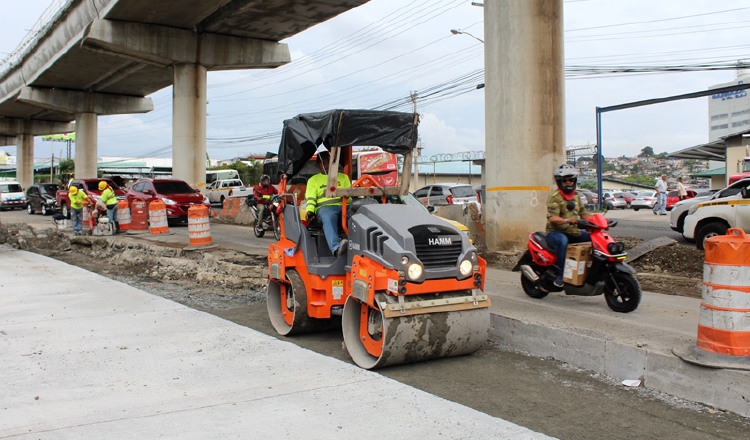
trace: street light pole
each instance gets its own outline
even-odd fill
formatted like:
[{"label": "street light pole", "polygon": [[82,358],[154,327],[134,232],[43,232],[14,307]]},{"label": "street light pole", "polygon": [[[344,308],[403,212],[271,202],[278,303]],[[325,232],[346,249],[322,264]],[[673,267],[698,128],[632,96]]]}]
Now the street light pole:
[{"label": "street light pole", "polygon": [[455,29],[451,29],[451,33],[455,35],[464,34],[469,36],[477,40],[483,44],[484,44],[484,41],[468,32]]}]

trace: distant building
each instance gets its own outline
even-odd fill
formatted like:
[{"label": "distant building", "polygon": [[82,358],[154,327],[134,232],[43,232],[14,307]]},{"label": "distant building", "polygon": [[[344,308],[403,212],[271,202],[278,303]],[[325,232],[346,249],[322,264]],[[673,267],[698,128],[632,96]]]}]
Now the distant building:
[{"label": "distant building", "polygon": [[[750,94],[747,89],[715,94],[709,97],[709,142],[717,140],[732,133],[750,129]],[[724,87],[735,85],[744,84],[750,80],[750,72],[744,69],[737,70],[737,78],[733,81],[721,84],[710,86],[709,89]]]}]

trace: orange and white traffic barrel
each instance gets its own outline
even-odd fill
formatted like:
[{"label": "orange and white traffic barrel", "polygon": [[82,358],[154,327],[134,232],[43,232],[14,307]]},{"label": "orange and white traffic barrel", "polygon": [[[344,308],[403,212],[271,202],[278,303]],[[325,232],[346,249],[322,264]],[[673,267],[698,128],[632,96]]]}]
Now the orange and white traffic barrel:
[{"label": "orange and white traffic barrel", "polygon": [[155,199],[149,203],[149,221],[150,233],[155,235],[169,233],[165,202]]},{"label": "orange and white traffic barrel", "polygon": [[706,240],[705,251],[702,295],[696,349],[687,350],[687,359],[681,350],[673,349],[674,353],[686,361],[706,366],[745,369],[750,370],[750,240],[741,229],[734,228],[727,230],[727,235],[712,237]]},{"label": "orange and white traffic barrel", "polygon": [[130,208],[127,200],[126,199],[118,201],[118,206],[117,217],[120,231],[126,231],[130,230],[131,224],[131,219]]},{"label": "orange and white traffic barrel", "polygon": [[209,212],[208,208],[203,205],[193,205],[188,210],[188,221],[189,247],[185,249],[192,249],[203,248],[208,246],[212,246],[212,241],[210,229]]},{"label": "orange and white traffic barrel", "polygon": [[136,199],[132,201],[130,213],[131,215],[131,225],[130,232],[146,232],[148,229],[148,216],[147,205],[145,201],[141,199]]}]

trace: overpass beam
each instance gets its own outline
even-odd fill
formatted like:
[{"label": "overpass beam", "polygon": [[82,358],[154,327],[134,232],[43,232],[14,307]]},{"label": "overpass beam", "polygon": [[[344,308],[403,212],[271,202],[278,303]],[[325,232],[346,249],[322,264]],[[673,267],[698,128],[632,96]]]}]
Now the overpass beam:
[{"label": "overpass beam", "polygon": [[546,200],[554,187],[553,170],[565,161],[564,109],[563,4],[563,0],[507,0],[485,2],[484,11],[485,37],[485,70],[486,166],[490,172],[484,175],[487,200],[483,210],[488,250],[519,250],[526,241],[529,232],[544,229],[546,221]]},{"label": "overpass beam", "polygon": [[31,87],[23,87],[16,101],[37,107],[55,111],[70,113],[94,113],[98,115],[130,114],[135,113],[145,113],[153,111],[154,107],[151,98],[67,90]]},{"label": "overpass beam", "polygon": [[199,64],[175,64],[174,69],[173,106],[173,177],[184,180],[193,187],[205,186],[206,166],[206,128],[207,106],[207,68]]},{"label": "overpass beam", "polygon": [[82,41],[82,45],[88,49],[163,67],[179,64],[199,64],[211,70],[251,69],[256,68],[274,68],[291,62],[289,50],[286,44],[266,40],[209,33],[198,33],[188,30],[164,26],[98,19],[93,21]]}]

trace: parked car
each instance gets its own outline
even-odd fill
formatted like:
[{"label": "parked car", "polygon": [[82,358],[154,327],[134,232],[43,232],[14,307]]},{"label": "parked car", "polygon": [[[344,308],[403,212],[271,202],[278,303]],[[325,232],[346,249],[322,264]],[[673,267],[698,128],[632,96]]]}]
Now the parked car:
[{"label": "parked car", "polygon": [[128,191],[126,196],[130,205],[136,199],[144,200],[147,204],[154,200],[159,199],[165,203],[168,223],[173,224],[187,222],[188,214],[188,209],[192,206],[198,204],[202,204],[210,210],[211,204],[207,197],[191,187],[187,182],[177,179],[141,179],[134,183]]},{"label": "parked car", "polygon": [[598,196],[592,192],[588,190],[577,188],[577,192],[581,198],[582,202],[587,205],[594,205],[598,199]]},{"label": "parked car", "polygon": [[[666,208],[667,211],[671,211],[676,203],[680,202],[679,196],[679,192],[676,190],[672,190],[667,193],[667,197]],[[686,199],[690,199],[695,197],[697,193],[693,190],[686,190],[687,194]]]},{"label": "parked car", "polygon": [[619,192],[620,196],[618,196],[623,198],[626,204],[625,208],[631,208],[631,202],[635,200],[636,196],[633,192],[628,191],[624,191],[620,193]]},{"label": "parked car", "polygon": [[30,186],[26,191],[26,205],[28,214],[34,214],[35,212],[39,212],[43,215],[53,214],[57,209],[56,194],[58,190],[64,189],[61,185],[53,183],[39,183]]},{"label": "parked car", "polygon": [[653,209],[653,208],[657,201],[656,195],[656,191],[650,190],[644,191],[638,191],[635,199],[631,203],[631,207],[634,211],[638,211],[640,209]]},{"label": "parked car", "polygon": [[618,208],[621,209],[626,209],[626,204],[625,200],[621,194],[621,192],[609,191],[605,191],[602,196],[603,198],[603,202],[602,204],[605,209],[610,210]]},{"label": "parked car", "polygon": [[738,228],[746,231],[750,230],[750,180],[745,179],[738,181],[743,183],[739,189],[739,193],[718,199],[700,202],[691,206],[684,221],[682,234],[685,239],[696,243],[696,247],[700,250],[705,250],[706,239],[717,236],[725,235],[730,228]]},{"label": "parked car", "polygon": [[0,210],[13,209],[17,208],[22,209],[26,206],[26,203],[23,189],[19,182],[15,181],[0,181]]},{"label": "parked car", "polygon": [[750,184],[750,179],[743,179],[732,184],[725,188],[715,192],[711,192],[707,195],[701,195],[698,193],[695,197],[681,201],[675,204],[671,211],[670,218],[670,225],[671,229],[682,234],[684,227],[684,222],[690,208],[699,203],[731,196],[738,194],[742,188]]},{"label": "parked car", "polygon": [[470,184],[440,183],[425,186],[414,192],[414,196],[425,206],[475,203],[479,206],[476,193]]}]

